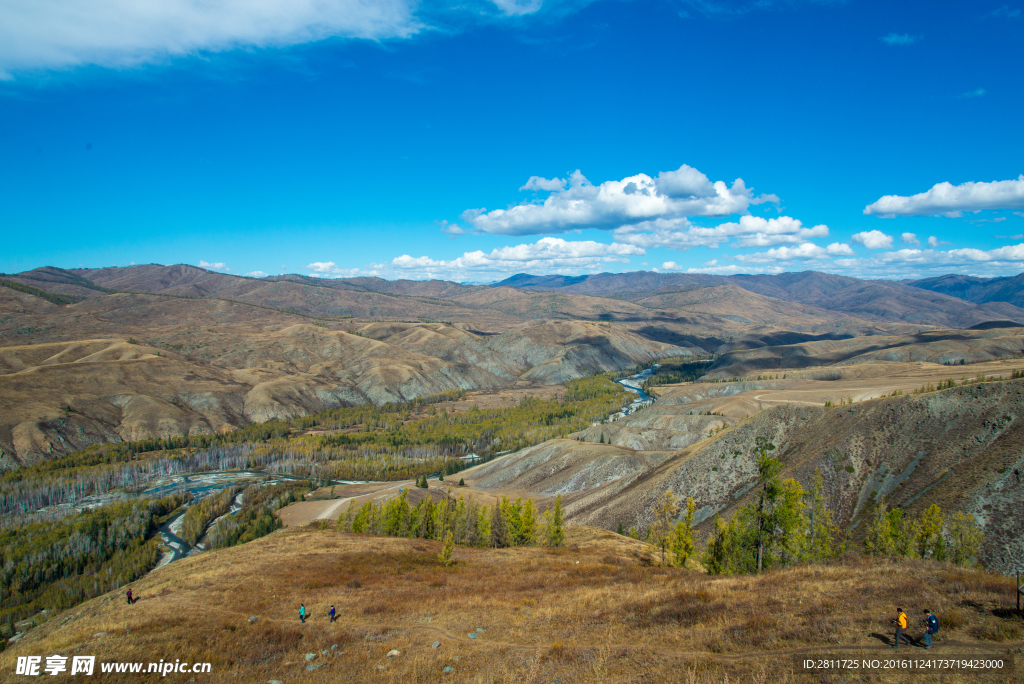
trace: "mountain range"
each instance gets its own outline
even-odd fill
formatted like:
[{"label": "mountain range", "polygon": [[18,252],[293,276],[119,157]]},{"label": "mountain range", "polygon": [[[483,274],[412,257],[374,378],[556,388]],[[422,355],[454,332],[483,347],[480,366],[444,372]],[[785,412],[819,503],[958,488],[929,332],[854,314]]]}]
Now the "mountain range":
[{"label": "mountain range", "polygon": [[560,383],[592,373],[626,369],[667,357],[716,356],[708,375],[719,378],[770,370],[887,360],[971,363],[1022,353],[1021,338],[1002,327],[1024,324],[1017,278],[986,280],[956,276],[912,282],[870,281],[814,272],[761,276],[720,276],[639,272],[574,277],[517,275],[490,286],[371,278],[324,279],[292,274],[260,278],[240,277],[187,265],[149,265],[87,269],[38,268],[0,278],[0,470],[107,441],[218,432],[274,418],[289,418],[333,407],[404,400],[453,389],[484,390]]}]

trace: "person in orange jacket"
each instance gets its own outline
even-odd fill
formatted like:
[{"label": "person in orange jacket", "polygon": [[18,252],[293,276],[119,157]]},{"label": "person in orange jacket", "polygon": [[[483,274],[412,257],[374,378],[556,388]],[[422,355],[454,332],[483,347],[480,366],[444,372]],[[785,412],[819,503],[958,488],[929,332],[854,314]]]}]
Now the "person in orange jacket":
[{"label": "person in orange jacket", "polygon": [[900,606],[897,610],[898,615],[893,622],[895,626],[895,638],[892,648],[898,648],[902,638],[905,641],[907,645],[911,645],[911,640],[904,633],[908,625],[908,620],[906,615]]}]

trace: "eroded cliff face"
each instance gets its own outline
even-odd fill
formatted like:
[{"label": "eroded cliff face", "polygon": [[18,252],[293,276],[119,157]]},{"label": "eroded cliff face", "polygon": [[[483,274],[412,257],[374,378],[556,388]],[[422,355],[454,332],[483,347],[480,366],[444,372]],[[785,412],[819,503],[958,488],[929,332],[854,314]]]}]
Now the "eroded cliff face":
[{"label": "eroded cliff face", "polygon": [[[975,516],[986,532],[984,555],[987,566],[1009,571],[1024,561],[1024,379],[973,385],[927,394],[887,398],[831,408],[790,404],[777,406],[737,422],[716,416],[688,415],[686,402],[654,407],[615,423],[596,426],[575,436],[597,441],[599,431],[614,444],[599,444],[557,439],[490,463],[466,477],[474,486],[534,491],[540,494],[564,494],[570,521],[612,529],[619,525],[643,527],[653,521],[652,511],[657,497],[668,488],[681,497],[694,497],[701,529],[707,530],[715,514],[730,516],[747,501],[758,478],[753,454],[759,440],[773,444],[784,464],[783,477],[793,477],[809,486],[816,469],[822,473],[836,521],[850,528],[855,541],[862,535],[862,524],[871,508],[880,500],[916,515],[935,502],[948,515],[960,509]],[[733,426],[712,437],[700,434],[711,422]],[[674,441],[698,440],[682,449],[666,451]],[[629,448],[640,442],[651,450]]]},{"label": "eroded cliff face", "polygon": [[249,423],[297,417],[336,407],[397,402],[454,389],[489,390],[521,383],[554,384],[604,370],[616,370],[666,356],[688,354],[686,350],[592,323],[540,322],[504,337],[490,338],[443,324],[372,324],[349,333],[303,322],[255,332],[187,329],[187,344],[168,344],[163,348],[116,338],[0,347],[0,469],[8,469],[103,442],[214,433],[232,430]]}]

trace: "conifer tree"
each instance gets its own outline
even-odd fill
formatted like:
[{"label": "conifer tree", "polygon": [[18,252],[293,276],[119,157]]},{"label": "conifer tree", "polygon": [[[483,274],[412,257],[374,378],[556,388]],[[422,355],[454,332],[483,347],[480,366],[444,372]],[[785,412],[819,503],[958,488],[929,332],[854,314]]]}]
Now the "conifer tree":
[{"label": "conifer tree", "polygon": [[677,522],[672,539],[672,550],[674,566],[685,567],[686,563],[695,550],[695,541],[693,535],[693,519],[696,508],[693,497],[688,497],[685,506],[686,511],[683,519]]},{"label": "conifer tree", "polygon": [[548,546],[553,547],[561,547],[564,543],[565,536],[563,526],[562,498],[560,492],[556,497],[553,508],[548,509],[547,540]]},{"label": "conifer tree", "polygon": [[916,554],[922,558],[936,555],[936,546],[942,535],[943,519],[940,508],[935,504],[931,504],[928,509],[921,514],[914,523],[913,530],[913,542]]},{"label": "conifer tree", "polygon": [[678,506],[675,495],[671,490],[666,490],[658,499],[654,508],[655,520],[651,536],[652,543],[661,550],[661,565],[666,565],[666,550],[671,544],[671,538],[673,530],[673,524],[678,513]]},{"label": "conifer tree", "polygon": [[454,558],[453,558],[455,543],[453,537],[452,529],[448,529],[445,534],[443,542],[443,547],[441,553],[437,556],[441,563],[447,567],[454,563]]},{"label": "conifer tree", "polygon": [[948,544],[950,559],[958,565],[969,566],[976,564],[984,539],[984,535],[974,517],[961,511],[957,511],[950,519],[948,525],[949,540]]},{"label": "conifer tree", "polygon": [[521,515],[520,534],[521,545],[531,545],[535,542],[537,527],[536,513],[532,499],[527,499],[523,507]]},{"label": "conifer tree", "polygon": [[491,515],[490,526],[489,545],[493,548],[504,548],[508,546],[505,521],[506,519],[500,502],[495,502]]},{"label": "conifer tree", "polygon": [[836,553],[836,538],[839,531],[833,520],[831,512],[825,501],[824,484],[820,470],[816,468],[807,500],[807,528],[805,558],[814,561],[821,561],[834,557]]},{"label": "conifer tree", "polygon": [[482,546],[489,546],[491,539],[491,520],[487,506],[481,506],[476,521],[476,533],[477,545]]}]

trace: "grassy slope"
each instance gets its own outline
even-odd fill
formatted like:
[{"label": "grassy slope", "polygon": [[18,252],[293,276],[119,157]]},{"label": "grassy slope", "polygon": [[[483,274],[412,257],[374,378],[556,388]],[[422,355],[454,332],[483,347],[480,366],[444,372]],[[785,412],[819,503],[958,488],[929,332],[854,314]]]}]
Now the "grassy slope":
[{"label": "grassy slope", "polygon": [[[141,601],[128,608],[119,590],[59,615],[0,655],[0,671],[12,671],[17,655],[79,652],[117,661],[172,659],[213,662],[213,674],[201,677],[204,682],[290,680],[292,674],[308,682],[437,681],[444,666],[454,667],[450,682],[578,682],[677,681],[710,682],[861,681],[857,678],[814,680],[795,674],[794,657],[831,651],[841,656],[888,657],[888,619],[898,601],[908,610],[916,637],[921,607],[930,607],[945,623],[935,655],[994,653],[1021,661],[1020,621],[1001,610],[1012,601],[1012,579],[928,562],[872,563],[856,558],[829,566],[811,566],[747,577],[710,577],[694,571],[646,567],[636,561],[640,543],[592,528],[571,528],[568,549],[456,550],[457,565],[444,569],[436,560],[438,542],[359,536],[309,528],[281,531],[246,545],[186,559],[159,570],[132,586]],[[308,673],[303,655],[328,649],[338,643],[338,654],[316,658],[324,668]],[[944,681],[1022,681],[976,674]],[[300,626],[295,612],[303,601],[313,620]],[[339,609],[339,622],[330,625],[324,616],[331,602]],[[136,681],[138,675],[106,675],[104,682]],[[905,681],[905,673],[869,681]],[[908,648],[902,655],[919,657],[924,651]],[[468,632],[482,627],[479,639],[469,640]],[[402,651],[396,659],[385,657],[390,648]],[[997,635],[1013,637],[1012,641],[992,642]]]}]

